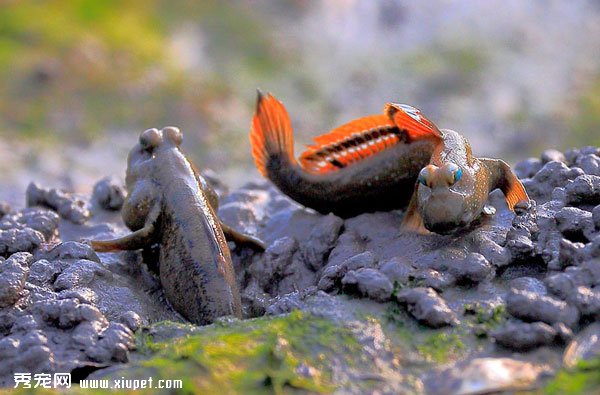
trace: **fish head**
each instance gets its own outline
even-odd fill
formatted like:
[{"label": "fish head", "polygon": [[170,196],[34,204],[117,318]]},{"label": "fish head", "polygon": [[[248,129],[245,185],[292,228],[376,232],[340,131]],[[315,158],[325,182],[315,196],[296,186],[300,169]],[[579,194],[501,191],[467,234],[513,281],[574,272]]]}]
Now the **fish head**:
[{"label": "fish head", "polygon": [[439,166],[431,164],[422,169],[418,177],[417,202],[419,211],[426,229],[439,234],[447,234],[467,225],[471,222],[473,218],[469,203],[469,187],[472,182],[473,176],[468,168],[462,168],[455,163],[447,162]]},{"label": "fish head", "polygon": [[126,185],[132,185],[140,179],[146,178],[152,171],[150,162],[155,158],[158,152],[172,149],[179,150],[182,140],[182,134],[178,128],[174,127],[166,127],[161,130],[154,128],[148,129],[141,133],[137,144],[129,151],[126,178]]}]

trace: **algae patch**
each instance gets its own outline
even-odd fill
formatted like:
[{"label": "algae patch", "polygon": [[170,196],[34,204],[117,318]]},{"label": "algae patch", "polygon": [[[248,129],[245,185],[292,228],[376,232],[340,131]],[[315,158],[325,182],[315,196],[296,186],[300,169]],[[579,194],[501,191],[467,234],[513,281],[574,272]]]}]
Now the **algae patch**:
[{"label": "algae patch", "polygon": [[404,347],[408,346],[419,354],[419,356],[428,362],[439,363],[445,363],[451,360],[459,358],[468,352],[467,347],[464,342],[465,333],[459,329],[452,329],[448,328],[433,330],[418,324],[413,323],[407,313],[395,303],[390,303],[383,316],[389,324],[393,325],[395,336],[402,342]]},{"label": "algae patch", "polygon": [[334,325],[330,320],[297,311],[286,316],[271,318],[265,317],[252,320],[221,323],[203,328],[188,327],[188,333],[169,341],[156,341],[152,334],[155,329],[161,330],[160,325],[170,325],[179,335],[186,330],[185,326],[161,323],[138,335],[138,345],[140,352],[148,357],[117,373],[113,376],[131,378],[151,375],[159,379],[181,378],[184,384],[184,391],[203,393],[263,393],[267,391],[279,394],[288,392],[293,389],[308,391],[314,393],[329,393],[335,390],[337,384],[332,378],[333,366],[350,364],[360,354],[361,346],[348,329]]},{"label": "algae patch", "polygon": [[597,393],[600,386],[600,358],[588,361],[584,360],[579,362],[574,368],[561,370],[546,386],[542,393],[550,395],[564,395],[587,394]]},{"label": "algae patch", "polygon": [[474,335],[481,338],[487,337],[490,331],[491,331],[507,320],[507,314],[505,305],[500,305],[493,307],[486,307],[478,303],[470,303],[464,305],[464,314],[468,317],[467,324],[472,330]]},{"label": "algae patch", "polygon": [[454,358],[462,355],[465,351],[466,347],[460,336],[456,333],[441,332],[429,336],[420,344],[416,347],[418,351],[426,360],[438,363],[444,363]]}]

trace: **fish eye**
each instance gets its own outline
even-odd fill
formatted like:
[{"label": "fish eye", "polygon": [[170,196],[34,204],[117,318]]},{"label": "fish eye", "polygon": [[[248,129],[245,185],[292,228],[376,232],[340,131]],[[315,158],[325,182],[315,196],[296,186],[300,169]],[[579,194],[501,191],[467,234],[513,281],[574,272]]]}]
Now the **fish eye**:
[{"label": "fish eye", "polygon": [[454,183],[458,182],[461,179],[462,175],[462,170],[459,166],[454,173]]},{"label": "fish eye", "polygon": [[162,136],[160,132],[155,128],[151,128],[146,130],[140,135],[139,142],[143,150],[147,150],[149,151],[158,146],[162,141]]},{"label": "fish eye", "polygon": [[446,177],[450,186],[455,184],[457,182],[462,178],[462,170],[460,167],[453,163],[448,163],[446,169],[447,173]]},{"label": "fish eye", "polygon": [[431,186],[429,182],[429,179],[430,173],[428,168],[423,168],[420,172],[418,178],[418,182],[423,185],[429,187]]}]

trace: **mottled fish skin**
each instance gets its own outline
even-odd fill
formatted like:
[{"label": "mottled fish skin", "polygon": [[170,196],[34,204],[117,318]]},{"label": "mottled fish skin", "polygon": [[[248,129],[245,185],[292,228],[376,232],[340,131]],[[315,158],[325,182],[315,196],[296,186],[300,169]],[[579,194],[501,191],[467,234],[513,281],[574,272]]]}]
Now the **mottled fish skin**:
[{"label": "mottled fish skin", "polygon": [[[429,165],[423,169],[407,212],[403,225],[406,230],[421,231],[423,227],[429,231],[442,234],[447,234],[466,227],[482,213],[490,192],[499,187],[505,195],[509,208],[514,211],[515,204],[529,200],[524,188],[507,164],[501,160],[474,157],[469,143],[461,134],[448,129],[437,130],[438,135],[427,138],[437,140]],[[461,175],[456,179],[452,179],[459,170]]]},{"label": "mottled fish skin", "polygon": [[153,177],[159,185],[163,185],[162,208],[159,221],[160,237],[160,278],[168,300],[174,308],[191,321],[201,324],[206,324],[221,316],[230,315],[241,317],[241,302],[228,246],[215,214],[189,162],[179,149],[168,149],[163,152],[158,152],[153,159],[157,164]]},{"label": "mottled fish skin", "polygon": [[259,92],[250,135],[252,151],[258,170],[286,195],[303,205],[324,214],[331,212],[342,217],[351,217],[365,212],[386,211],[405,207],[411,198],[419,170],[428,163],[433,149],[433,144],[429,141],[408,142],[405,127],[413,127],[415,121],[405,112],[403,118],[397,117],[401,122],[393,122],[387,114],[372,115],[356,119],[316,138],[315,143],[302,154],[298,162],[294,156],[293,148],[294,142],[290,119],[284,106],[270,94],[266,95]]},{"label": "mottled fish skin", "polygon": [[430,163],[440,168],[446,163],[454,163],[462,169],[462,179],[452,186],[441,185],[437,188],[417,187],[419,211],[428,230],[439,233],[444,233],[468,225],[482,210],[490,191],[489,172],[477,159],[472,156],[471,148],[467,140],[458,133],[447,129],[443,131],[443,143],[435,147]]},{"label": "mottled fish skin", "polygon": [[284,193],[301,204],[323,213],[332,212],[339,216],[350,217],[361,213],[402,208],[409,203],[403,224],[403,229],[421,232],[427,230],[439,233],[448,233],[468,225],[482,212],[490,190],[501,188],[511,209],[519,202],[529,200],[524,188],[506,163],[500,160],[473,157],[468,141],[458,133],[450,130],[441,131],[416,108],[406,104],[386,103],[383,115],[370,115],[356,119],[314,139],[315,143],[296,160],[291,122],[286,109],[273,95],[259,92],[250,135],[253,156],[258,170]]},{"label": "mottled fish skin", "polygon": [[268,178],[285,194],[299,203],[324,214],[332,212],[344,218],[355,216],[366,212],[387,211],[406,207],[411,197],[418,173],[422,167],[428,163],[431,154],[432,146],[427,142],[418,142],[411,144],[398,144],[373,156],[337,171],[325,174],[313,174],[307,172],[297,164],[292,164],[284,157],[272,157],[267,166]]},{"label": "mottled fish skin", "polygon": [[140,142],[129,153],[126,182],[129,193],[122,210],[123,221],[134,233],[120,239],[105,241],[93,241],[92,246],[99,251],[110,251],[145,248],[159,243],[159,274],[167,299],[174,309],[192,322],[203,325],[213,322],[218,317],[232,315],[241,318],[241,302],[230,254],[223,231],[216,215],[216,196],[213,191],[208,189],[206,181],[199,175],[179,147],[182,138],[178,128],[168,127],[162,130],[150,129],[141,135]]}]

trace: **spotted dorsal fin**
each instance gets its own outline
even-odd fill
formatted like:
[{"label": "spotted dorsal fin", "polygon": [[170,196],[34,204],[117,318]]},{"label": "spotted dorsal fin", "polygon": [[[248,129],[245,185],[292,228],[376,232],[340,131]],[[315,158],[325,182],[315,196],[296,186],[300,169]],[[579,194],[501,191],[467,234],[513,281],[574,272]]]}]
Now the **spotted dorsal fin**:
[{"label": "spotted dorsal fin", "polygon": [[363,117],[352,121],[337,128],[323,135],[314,138],[314,144],[307,146],[307,150],[300,156],[300,162],[303,168],[312,173],[320,174],[338,170],[369,157],[406,139],[388,117],[382,114]]},{"label": "spotted dorsal fin", "polygon": [[384,108],[384,113],[388,116],[392,123],[405,132],[407,136],[407,142],[412,142],[420,140],[431,140],[438,141],[443,138],[442,133],[435,124],[428,119],[416,108],[405,104],[387,103]]}]

